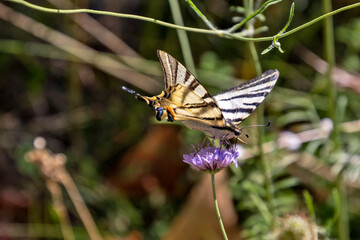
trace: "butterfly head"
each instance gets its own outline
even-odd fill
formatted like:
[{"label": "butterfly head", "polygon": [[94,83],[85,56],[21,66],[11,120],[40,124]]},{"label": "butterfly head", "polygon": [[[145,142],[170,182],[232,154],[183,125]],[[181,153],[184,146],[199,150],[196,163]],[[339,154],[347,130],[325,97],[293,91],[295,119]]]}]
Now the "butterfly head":
[{"label": "butterfly head", "polygon": [[[230,121],[226,121],[226,125],[227,125],[226,129],[227,133],[221,138],[226,139],[230,139],[235,138],[241,142],[245,144],[247,143],[240,138],[240,137],[243,133],[243,128],[240,128],[235,125],[231,122]],[[249,135],[245,134],[246,137],[249,137],[247,136]]]}]

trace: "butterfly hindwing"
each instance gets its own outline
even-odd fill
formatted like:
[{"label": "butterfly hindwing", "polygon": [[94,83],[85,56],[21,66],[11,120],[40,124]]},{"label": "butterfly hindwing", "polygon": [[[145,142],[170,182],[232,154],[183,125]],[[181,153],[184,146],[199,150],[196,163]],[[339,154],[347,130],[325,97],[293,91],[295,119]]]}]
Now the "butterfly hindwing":
[{"label": "butterfly hindwing", "polygon": [[265,98],[273,88],[279,76],[278,70],[268,70],[261,75],[250,81],[244,83],[222,92],[213,97],[226,121],[230,122],[235,125],[237,125],[247,118],[257,107]]}]

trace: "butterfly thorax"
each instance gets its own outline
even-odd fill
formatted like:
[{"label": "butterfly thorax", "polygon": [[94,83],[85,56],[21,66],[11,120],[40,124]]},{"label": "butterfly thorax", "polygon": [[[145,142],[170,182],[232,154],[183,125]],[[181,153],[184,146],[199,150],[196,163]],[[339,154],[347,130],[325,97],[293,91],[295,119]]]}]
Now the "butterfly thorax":
[{"label": "butterfly thorax", "polygon": [[169,121],[182,121],[184,125],[192,129],[203,131],[209,136],[215,139],[229,139],[240,136],[240,132],[238,128],[229,122],[226,122],[216,105],[210,104],[193,91],[189,90],[187,87],[180,84],[178,84],[169,87],[158,95],[151,97],[138,95],[137,99],[144,101],[155,110],[156,119],[160,121],[166,119]]}]

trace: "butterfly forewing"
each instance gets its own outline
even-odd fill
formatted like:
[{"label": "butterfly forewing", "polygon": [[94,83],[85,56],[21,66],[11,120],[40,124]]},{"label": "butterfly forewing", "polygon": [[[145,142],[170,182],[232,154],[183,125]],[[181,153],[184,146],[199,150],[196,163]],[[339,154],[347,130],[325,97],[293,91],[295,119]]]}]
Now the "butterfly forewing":
[{"label": "butterfly forewing", "polygon": [[191,91],[195,92],[198,96],[208,103],[214,102],[210,95],[206,90],[194,76],[179,62],[173,57],[164,51],[158,50],[157,53],[163,69],[164,73],[165,88],[176,85],[176,84],[180,84],[186,87]]},{"label": "butterfly forewing", "polygon": [[265,98],[273,88],[279,76],[279,72],[276,70],[269,70],[254,79],[227,90],[222,92],[217,95],[213,97],[223,116],[227,122],[230,122],[235,125],[239,124],[249,116]]},{"label": "butterfly forewing", "polygon": [[183,65],[170,55],[164,51],[158,50],[158,54],[164,73],[165,89],[172,89],[168,100],[172,102],[175,115],[175,120],[192,120],[197,121],[211,125],[225,125],[225,121],[220,110],[213,99],[206,90],[200,83]]}]

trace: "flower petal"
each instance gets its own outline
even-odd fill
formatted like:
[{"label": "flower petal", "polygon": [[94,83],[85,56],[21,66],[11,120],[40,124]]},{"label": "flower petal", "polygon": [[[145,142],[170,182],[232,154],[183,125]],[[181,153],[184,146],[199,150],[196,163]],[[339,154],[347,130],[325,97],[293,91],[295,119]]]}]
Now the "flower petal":
[{"label": "flower petal", "polygon": [[239,152],[238,152],[232,148],[228,149],[209,146],[206,147],[199,147],[197,150],[196,148],[194,153],[187,154],[183,154],[183,161],[191,166],[193,169],[201,171],[212,172],[217,172],[226,167],[233,162],[237,168],[238,166],[237,157],[239,156]]}]

